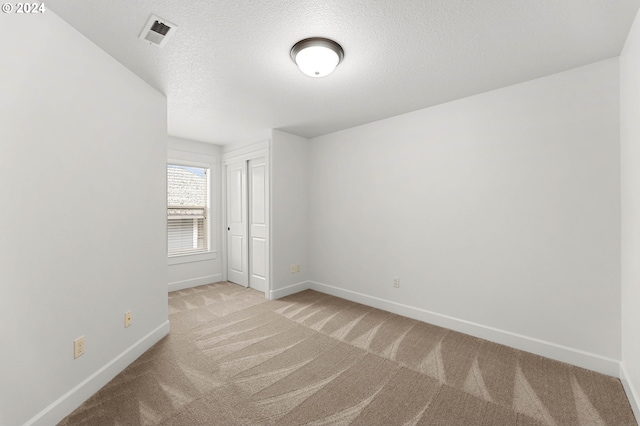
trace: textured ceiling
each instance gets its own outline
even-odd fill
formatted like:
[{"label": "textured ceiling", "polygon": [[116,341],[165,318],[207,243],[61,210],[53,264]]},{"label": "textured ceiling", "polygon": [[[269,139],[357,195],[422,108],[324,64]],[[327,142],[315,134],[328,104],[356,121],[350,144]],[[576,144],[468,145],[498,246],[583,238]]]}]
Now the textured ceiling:
[{"label": "textured ceiling", "polygon": [[[307,137],[313,137],[539,77],[619,55],[640,0],[327,0],[319,1],[297,0],[183,0],[48,0],[46,6],[147,82],[168,97],[168,134],[191,139],[222,144],[248,140],[272,127]],[[333,39],[344,47],[345,58],[332,75],[315,80],[302,74],[290,60],[289,51],[294,42],[314,35]],[[152,12],[180,27],[162,50],[137,38]]]}]

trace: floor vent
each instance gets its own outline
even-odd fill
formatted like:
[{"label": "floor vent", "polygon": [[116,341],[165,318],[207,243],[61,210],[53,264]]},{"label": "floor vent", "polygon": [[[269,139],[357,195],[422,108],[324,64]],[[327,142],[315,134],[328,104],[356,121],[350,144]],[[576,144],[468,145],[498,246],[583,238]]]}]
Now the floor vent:
[{"label": "floor vent", "polygon": [[174,34],[177,29],[177,26],[155,15],[151,15],[140,34],[139,38],[159,47],[164,47],[170,37]]}]

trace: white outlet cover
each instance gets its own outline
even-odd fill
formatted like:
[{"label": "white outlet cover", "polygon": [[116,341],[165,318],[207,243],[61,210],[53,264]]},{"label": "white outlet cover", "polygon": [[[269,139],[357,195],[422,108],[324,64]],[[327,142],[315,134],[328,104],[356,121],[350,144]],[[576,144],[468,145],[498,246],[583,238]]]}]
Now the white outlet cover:
[{"label": "white outlet cover", "polygon": [[85,340],[84,336],[82,336],[74,340],[74,359],[76,359],[81,356],[85,353]]}]

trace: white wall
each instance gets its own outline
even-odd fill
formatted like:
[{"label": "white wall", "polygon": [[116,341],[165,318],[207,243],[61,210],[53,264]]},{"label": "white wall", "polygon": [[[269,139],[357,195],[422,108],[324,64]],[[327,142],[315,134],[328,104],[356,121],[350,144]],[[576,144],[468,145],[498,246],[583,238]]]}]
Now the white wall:
[{"label": "white wall", "polygon": [[[310,267],[308,258],[309,202],[308,187],[309,143],[307,139],[277,130],[273,130],[271,141],[271,210],[272,259],[271,264],[272,290],[271,297],[280,297],[306,288],[309,277]],[[300,272],[291,273],[290,268],[294,264],[300,265]]]},{"label": "white wall", "polygon": [[[310,251],[312,287],[424,319],[499,342],[615,375],[621,354],[620,317],[620,191],[618,59],[610,60],[310,140]],[[400,277],[400,289],[392,288],[393,276]]]},{"label": "white wall", "polygon": [[169,258],[168,277],[168,283],[169,291],[173,291],[220,281],[222,280],[221,260],[222,256],[221,235],[222,231],[221,212],[221,168],[220,164],[221,154],[221,147],[217,145],[193,141],[175,137],[168,136],[168,155],[169,159],[192,161],[211,164],[211,192],[210,196],[211,204],[211,253]]},{"label": "white wall", "polygon": [[638,419],[640,419],[640,253],[640,79],[640,13],[636,18],[629,35],[620,59],[620,85],[621,101],[620,105],[621,123],[621,167],[622,207],[622,368],[621,375]]},{"label": "white wall", "polygon": [[[0,15],[4,36],[0,40],[0,193],[2,197],[0,251],[0,319],[4,327],[0,336],[0,425],[55,424],[152,344],[168,332],[167,305],[166,221],[165,217],[166,99],[48,10],[43,15]],[[86,338],[86,354],[74,361],[71,342],[83,334]],[[123,328],[124,312],[133,310],[133,326]]]}]

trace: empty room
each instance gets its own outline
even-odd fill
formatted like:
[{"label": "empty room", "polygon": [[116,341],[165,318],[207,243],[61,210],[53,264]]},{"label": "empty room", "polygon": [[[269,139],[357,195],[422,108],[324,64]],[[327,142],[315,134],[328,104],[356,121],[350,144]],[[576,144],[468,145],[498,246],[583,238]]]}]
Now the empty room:
[{"label": "empty room", "polygon": [[0,426],[143,425],[637,425],[640,418],[640,160],[640,0],[488,0],[202,1],[53,0],[2,3],[0,53],[0,289]]}]

